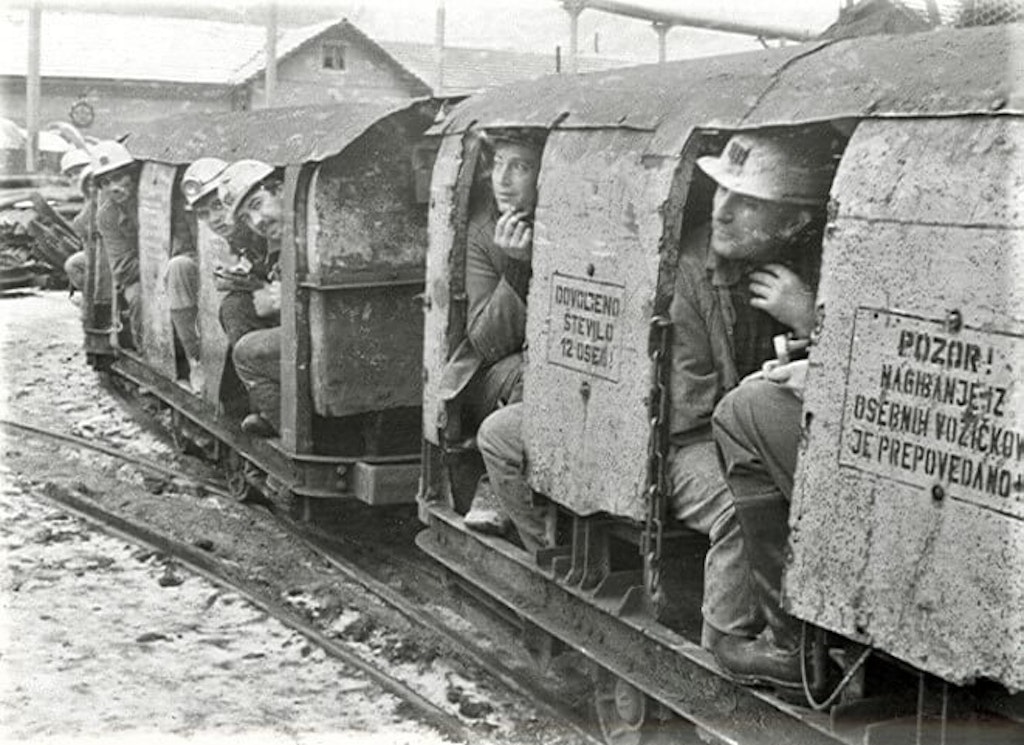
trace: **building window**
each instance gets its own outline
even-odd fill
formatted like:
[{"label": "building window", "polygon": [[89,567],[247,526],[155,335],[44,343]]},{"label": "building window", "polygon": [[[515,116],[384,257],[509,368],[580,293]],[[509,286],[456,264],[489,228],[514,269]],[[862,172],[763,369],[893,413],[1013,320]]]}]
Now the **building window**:
[{"label": "building window", "polygon": [[345,63],[344,54],[345,48],[343,43],[336,41],[325,41],[322,47],[322,65],[324,69],[341,70],[345,70]]}]

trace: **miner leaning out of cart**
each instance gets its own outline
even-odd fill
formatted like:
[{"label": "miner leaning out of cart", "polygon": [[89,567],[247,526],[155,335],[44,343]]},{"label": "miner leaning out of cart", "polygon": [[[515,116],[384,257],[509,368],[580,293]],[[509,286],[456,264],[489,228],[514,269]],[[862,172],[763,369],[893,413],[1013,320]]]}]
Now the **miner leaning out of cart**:
[{"label": "miner leaning out of cart", "polygon": [[[537,181],[546,133],[545,129],[490,129],[484,136],[485,156],[489,156],[491,193],[471,216],[467,232],[465,272],[465,288],[468,304],[465,336],[445,366],[440,387],[443,401],[457,400],[472,430],[496,408],[522,400],[523,349],[526,321],[526,300],[531,271],[533,216],[537,200]],[[464,520],[467,527],[485,532],[504,533],[509,523],[484,476]]]},{"label": "miner leaning out of cart", "polygon": [[[232,349],[232,360],[237,374],[248,392],[251,410],[241,423],[242,430],[254,436],[271,437],[279,432],[280,412],[280,306],[281,290],[279,260],[283,230],[282,176],[273,166],[254,160],[241,160],[230,164],[219,177],[217,209],[223,208],[233,226],[229,239],[230,247],[241,259],[235,267],[218,269],[217,278],[218,288],[228,291],[221,305],[220,319]],[[210,226],[223,235],[225,231],[218,211],[210,218],[218,221]]]},{"label": "miner leaning out of cart", "polygon": [[[140,349],[143,331],[142,320],[142,296],[139,261],[137,189],[140,164],[133,158],[127,148],[119,142],[111,140],[97,143],[91,150],[91,171],[97,188],[100,192],[96,217],[97,229],[107,254],[115,286],[127,303],[133,344]],[[192,363],[198,359],[199,354],[195,323],[198,298],[198,280],[194,236],[180,209],[174,209],[171,234],[171,256],[167,267],[166,288],[170,298],[174,328]]]},{"label": "miner leaning out of cart", "polygon": [[[753,594],[743,538],[712,439],[711,415],[723,394],[775,356],[775,338],[789,334],[806,338],[812,327],[826,201],[835,166],[834,132],[825,127],[799,133],[748,133],[734,135],[720,156],[700,158],[699,165],[717,184],[710,222],[687,231],[682,243],[672,305],[671,440],[669,471],[672,492],[670,506],[676,520],[710,538],[705,561],[702,644],[717,654],[742,653],[765,626],[762,607]],[[525,477],[528,454],[521,432],[522,404],[498,409],[479,427],[478,442],[491,480],[525,547],[533,551],[545,545],[544,507],[533,506],[533,495]],[[788,668],[786,683],[799,682]]]}]

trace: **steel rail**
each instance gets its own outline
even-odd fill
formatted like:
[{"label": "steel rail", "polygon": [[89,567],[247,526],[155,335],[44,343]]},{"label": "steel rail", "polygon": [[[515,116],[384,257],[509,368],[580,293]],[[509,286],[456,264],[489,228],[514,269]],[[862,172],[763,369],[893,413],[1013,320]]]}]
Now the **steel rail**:
[{"label": "steel rail", "polygon": [[[538,708],[558,720],[591,745],[601,745],[603,741],[575,719],[575,715],[543,690],[524,681],[495,655],[483,649],[471,639],[452,629],[355,564],[341,560],[326,544],[329,538],[310,534],[274,509],[266,512],[275,524],[327,563],[347,580],[373,594],[408,620],[455,645],[459,653],[510,690],[529,699]],[[226,583],[267,612],[278,618],[263,601],[251,597],[251,593],[221,574],[216,560],[186,544],[168,538],[145,526],[108,512],[93,502],[73,494],[44,493],[40,495],[93,523],[108,529],[126,540],[145,543],[149,547],[173,556],[190,568],[217,583]],[[65,442],[101,453],[150,470],[163,476],[197,485],[213,494],[236,501],[225,489],[209,480],[195,478],[178,470],[84,438],[0,418],[0,426]],[[293,625],[295,620],[278,619],[321,646],[321,639],[334,647],[338,645],[309,626],[310,635]],[[351,663],[360,669],[369,662]],[[346,536],[347,543],[354,540]]]},{"label": "steel rail", "polygon": [[131,454],[79,436],[54,431],[6,419],[0,419],[0,427],[19,430],[32,434],[73,444],[81,448],[88,449],[108,455],[166,477],[201,487],[208,492],[235,501],[223,485],[206,479],[200,479],[143,457]]},{"label": "steel rail", "polygon": [[386,691],[409,703],[424,721],[435,727],[447,736],[461,742],[474,742],[472,731],[461,720],[422,696],[400,680],[388,674],[360,655],[331,639],[310,624],[297,618],[293,611],[279,604],[270,602],[260,597],[258,589],[246,582],[228,576],[219,561],[188,545],[163,535],[143,525],[114,514],[68,490],[51,489],[43,491],[35,490],[28,492],[82,519],[113,536],[130,543],[138,544],[173,557],[187,568],[221,588],[238,593],[247,601],[322,649],[331,656],[360,671]]}]

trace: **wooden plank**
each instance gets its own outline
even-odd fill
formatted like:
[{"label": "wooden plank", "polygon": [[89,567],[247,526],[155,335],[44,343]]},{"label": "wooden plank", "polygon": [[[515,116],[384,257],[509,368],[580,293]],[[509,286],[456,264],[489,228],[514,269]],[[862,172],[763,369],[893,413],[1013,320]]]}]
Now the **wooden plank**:
[{"label": "wooden plank", "polygon": [[312,424],[312,400],[310,388],[310,353],[308,291],[299,286],[307,271],[306,246],[307,195],[315,166],[287,166],[285,173],[283,204],[284,227],[280,262],[282,274],[281,303],[281,400],[280,435],[283,448],[289,453],[308,453],[313,451]]},{"label": "wooden plank", "polygon": [[199,221],[197,236],[197,246],[199,266],[199,309],[198,318],[200,337],[201,361],[204,377],[203,398],[215,406],[219,403],[221,380],[227,360],[228,342],[219,319],[220,307],[225,294],[216,289],[214,271],[218,265],[231,266],[235,261],[227,242],[215,233],[203,222]]},{"label": "wooden plank", "polygon": [[138,244],[141,291],[143,335],[141,351],[149,363],[161,374],[172,380],[176,379],[174,337],[165,277],[171,249],[171,232],[175,167],[159,163],[146,162],[141,170],[138,186]]}]

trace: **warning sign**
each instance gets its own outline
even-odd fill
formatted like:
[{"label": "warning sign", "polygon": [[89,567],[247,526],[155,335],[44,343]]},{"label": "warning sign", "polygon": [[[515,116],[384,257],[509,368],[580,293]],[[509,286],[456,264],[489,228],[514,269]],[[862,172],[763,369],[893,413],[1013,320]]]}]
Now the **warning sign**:
[{"label": "warning sign", "polygon": [[855,320],[840,445],[839,466],[852,468],[983,506],[1019,518],[1024,518],[1024,392],[1019,387],[1024,359],[1024,338],[967,328],[948,332],[942,322],[875,309],[859,308]]},{"label": "warning sign", "polygon": [[549,330],[548,362],[613,381],[619,380],[619,352],[620,346],[618,322],[623,309],[624,286],[555,273],[552,279],[552,291],[549,309]]}]

